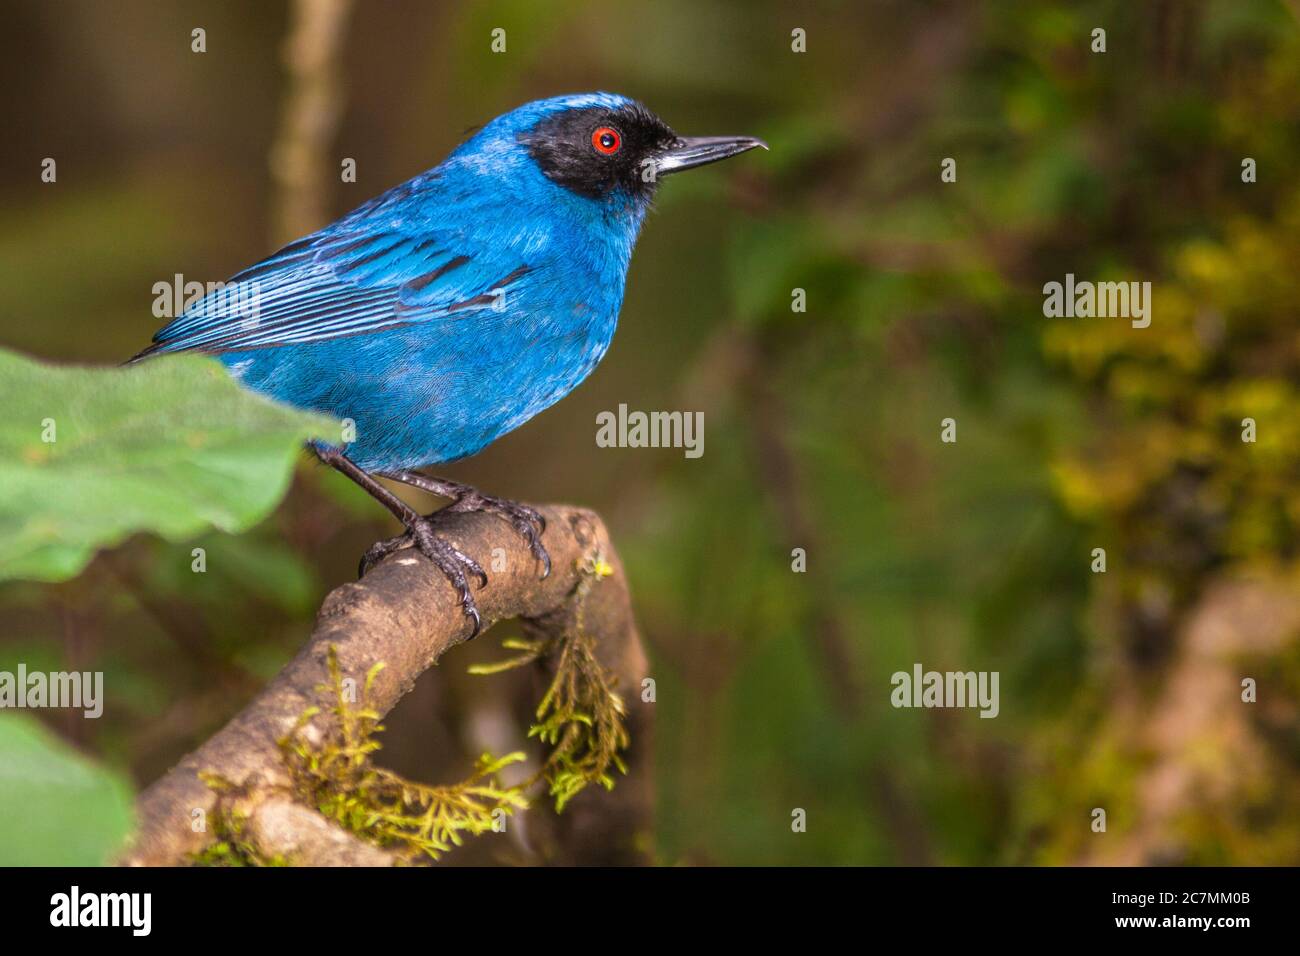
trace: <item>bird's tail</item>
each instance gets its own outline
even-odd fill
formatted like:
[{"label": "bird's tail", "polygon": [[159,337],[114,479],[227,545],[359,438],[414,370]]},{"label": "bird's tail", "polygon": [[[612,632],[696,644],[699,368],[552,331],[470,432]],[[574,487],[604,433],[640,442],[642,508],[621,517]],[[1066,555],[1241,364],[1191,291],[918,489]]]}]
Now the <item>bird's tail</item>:
[{"label": "bird's tail", "polygon": [[121,367],[130,366],[152,356],[160,351],[161,347],[159,343],[152,343],[151,345],[142,350],[138,353],[120,364]]}]

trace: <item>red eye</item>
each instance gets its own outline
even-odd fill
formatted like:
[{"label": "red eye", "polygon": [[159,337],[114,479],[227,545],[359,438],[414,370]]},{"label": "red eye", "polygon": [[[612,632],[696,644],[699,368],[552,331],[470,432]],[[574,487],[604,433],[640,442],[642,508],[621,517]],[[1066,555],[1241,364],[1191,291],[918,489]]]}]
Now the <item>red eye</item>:
[{"label": "red eye", "polygon": [[593,133],[591,139],[593,147],[600,153],[604,155],[612,155],[618,152],[621,145],[621,138],[618,132],[610,127],[599,127]]}]

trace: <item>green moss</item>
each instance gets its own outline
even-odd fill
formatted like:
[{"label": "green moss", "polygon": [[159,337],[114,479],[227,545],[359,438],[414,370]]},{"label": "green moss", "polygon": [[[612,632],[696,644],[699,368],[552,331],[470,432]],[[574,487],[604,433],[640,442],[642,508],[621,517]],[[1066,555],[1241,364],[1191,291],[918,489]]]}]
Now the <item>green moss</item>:
[{"label": "green moss", "polygon": [[502,786],[497,776],[502,768],[525,758],[521,752],[498,758],[483,754],[469,778],[457,784],[434,786],[413,782],[373,764],[372,755],[382,746],[373,736],[383,730],[378,713],[369,705],[374,679],[384,665],[378,663],[368,672],[359,704],[349,703],[333,646],[328,657],[331,686],[335,701],[332,709],[340,728],[339,736],[317,748],[302,739],[301,730],[319,710],[313,707],[304,712],[295,728],[280,743],[296,797],[361,838],[386,849],[395,850],[406,860],[435,859],[470,836],[501,829],[500,820],[529,806],[522,786]]},{"label": "green moss", "polygon": [[[333,645],[327,656],[330,683],[317,689],[331,694],[339,733],[321,746],[305,741],[301,732],[321,708],[309,707],[279,744],[290,776],[293,796],[364,840],[397,853],[408,862],[436,859],[469,837],[501,829],[504,818],[529,807],[527,792],[544,780],[558,812],[591,783],[612,790],[615,771],[628,771],[620,753],[629,745],[623,700],[614,690],[615,678],[597,659],[594,640],[585,630],[583,608],[591,586],[614,572],[599,552],[584,564],[575,595],[573,625],[559,637],[538,640],[506,639],[502,646],[523,653],[500,663],[469,668],[475,674],[492,674],[555,657],[555,672],[528,733],[551,748],[539,772],[520,784],[505,786],[497,777],[503,768],[526,758],[520,751],[499,758],[483,753],[469,778],[457,784],[434,786],[413,782],[373,764],[373,754],[382,747],[375,735],[384,729],[370,702],[374,681],[384,664],[378,663],[368,671],[359,702],[350,703]],[[286,865],[290,861],[263,858],[244,836],[245,817],[239,809],[240,789],[213,773],[201,776],[220,796],[214,816],[216,840],[192,859],[197,865],[224,866]]]},{"label": "green moss", "polygon": [[625,725],[626,707],[614,688],[617,679],[597,660],[594,639],[587,633],[584,622],[585,596],[593,585],[614,571],[599,552],[584,565],[575,596],[573,625],[557,638],[531,640],[512,638],[503,641],[503,647],[524,652],[514,658],[495,664],[472,667],[470,673],[491,674],[537,662],[552,655],[556,660],[554,676],[535,713],[536,721],[527,732],[551,748],[540,772],[529,781],[527,786],[544,779],[555,802],[556,813],[562,812],[566,804],[589,785],[597,784],[610,791],[616,783],[612,771],[628,772],[620,753],[631,743]]},{"label": "green moss", "polygon": [[266,857],[244,835],[248,817],[239,805],[239,798],[244,794],[240,788],[217,774],[203,773],[200,778],[220,796],[210,817],[216,838],[200,851],[190,855],[191,864],[199,866],[230,867],[269,866],[286,866],[290,863],[280,855]]}]

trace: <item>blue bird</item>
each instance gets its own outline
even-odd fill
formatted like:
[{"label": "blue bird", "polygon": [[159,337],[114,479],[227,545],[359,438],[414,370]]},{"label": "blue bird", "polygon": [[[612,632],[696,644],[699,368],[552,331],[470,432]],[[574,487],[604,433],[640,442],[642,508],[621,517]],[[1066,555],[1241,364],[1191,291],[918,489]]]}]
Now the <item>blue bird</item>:
[{"label": "blue bird", "polygon": [[433,532],[429,516],[422,516],[374,479],[377,474],[452,500],[451,511],[490,511],[509,521],[526,539],[545,576],[550,562],[541,540],[545,522],[535,509],[413,470],[470,456],[559,400],[586,378],[604,355],[614,333],[633,247],[660,176],[712,163],[765,144],[751,137],[681,137],[643,105],[621,95],[593,93],[536,100],[494,119],[435,166],[232,277],[161,330],[135,360],[162,353],[197,351],[216,355],[240,384],[283,402],[344,419],[347,442],[312,444],[316,455],[363,487],[406,525],[406,533],[374,545],[361,560],[361,572],[396,549],[412,545],[437,565],[455,587],[476,635],[480,623],[466,575],[487,583],[479,564]]}]

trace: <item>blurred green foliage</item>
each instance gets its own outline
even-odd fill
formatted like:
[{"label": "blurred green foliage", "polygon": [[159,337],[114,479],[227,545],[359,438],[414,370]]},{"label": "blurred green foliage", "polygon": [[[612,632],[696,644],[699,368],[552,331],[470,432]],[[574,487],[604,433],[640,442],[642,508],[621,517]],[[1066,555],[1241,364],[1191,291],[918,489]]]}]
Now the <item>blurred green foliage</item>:
[{"label": "blurred green foliage", "polygon": [[0,714],[0,866],[94,866],[104,864],[121,848],[132,822],[131,788],[119,773],[107,771],[74,751],[29,714]]},{"label": "blurred green foliage", "polygon": [[[1300,51],[1295,8],[1274,0],[881,3],[671,2],[650,7],[573,2],[363,5],[350,26],[345,109],[334,152],[358,159],[359,183],[335,185],[329,203],[339,213],[435,162],[472,125],[535,96],[603,87],[639,96],[683,133],[750,133],[769,140],[772,152],[666,183],[635,256],[618,336],[604,363],[576,394],[450,474],[508,496],[582,503],[604,514],[626,563],[657,686],[658,853],[665,862],[780,863],[1292,862],[1299,860],[1295,633],[1204,668],[1192,686],[1233,689],[1244,672],[1260,679],[1258,710],[1215,714],[1245,736],[1180,748],[1154,731],[1179,717],[1161,710],[1204,656],[1187,632],[1224,580],[1295,572],[1298,355]],[[42,79],[6,112],[27,152],[4,167],[0,301],[5,343],[50,357],[118,361],[148,339],[150,284],[173,274],[220,279],[269,250],[267,150],[276,122],[275,55],[285,22],[281,6],[193,2],[162,10],[139,2],[57,18],[30,9],[5,41],[11,68]],[[250,534],[177,543],[138,538],[65,585],[10,584],[0,591],[0,660],[91,662],[108,672],[106,718],[60,729],[147,782],[217,726],[301,643],[322,590],[351,577],[358,553],[392,526],[354,488],[306,468],[284,506]],[[419,779],[451,779],[482,746],[474,735],[500,699],[452,667],[429,675],[386,724],[385,756]],[[617,406],[705,411],[708,453],[689,461],[670,450],[596,449],[594,416]],[[999,670],[1002,714],[889,708],[890,675],[918,662],[935,670]],[[1042,285],[1071,274],[1154,284],[1153,322],[1044,318]],[[206,58],[159,52],[200,21],[211,25]],[[1151,780],[1172,765],[1192,782],[1171,802]],[[38,184],[33,156],[61,155],[58,187]],[[210,547],[208,575],[188,573],[193,545]],[[1089,830],[1095,806],[1110,808],[1109,834]],[[508,53],[491,53],[489,31],[507,29]],[[792,28],[807,30],[808,53],[790,52]],[[942,419],[957,420],[957,443],[939,441]],[[1090,52],[1093,28],[1107,29],[1107,52]],[[1241,181],[1242,158],[1257,160],[1258,182]],[[1089,571],[1096,547],[1107,549],[1107,573]],[[956,159],[957,182],[940,182],[943,158]],[[807,572],[791,571],[793,548],[807,550]],[[1257,442],[1240,441],[1245,417],[1257,421]],[[806,290],[807,312],[791,312],[793,289]],[[794,809],[807,810],[807,832],[791,831]],[[1250,636],[1269,622],[1248,616],[1238,624]],[[122,38],[105,54],[102,31]]]},{"label": "blurred green foliage", "polygon": [[55,368],[0,350],[0,404],[7,412],[0,445],[0,580],[17,577],[54,582],[80,573],[98,547],[116,545],[136,531],[151,531],[174,541],[185,541],[208,527],[238,533],[263,518],[280,500],[305,439],[335,434],[338,428],[330,419],[277,404],[239,388],[216,361],[195,356],[161,359],[128,369]]}]

